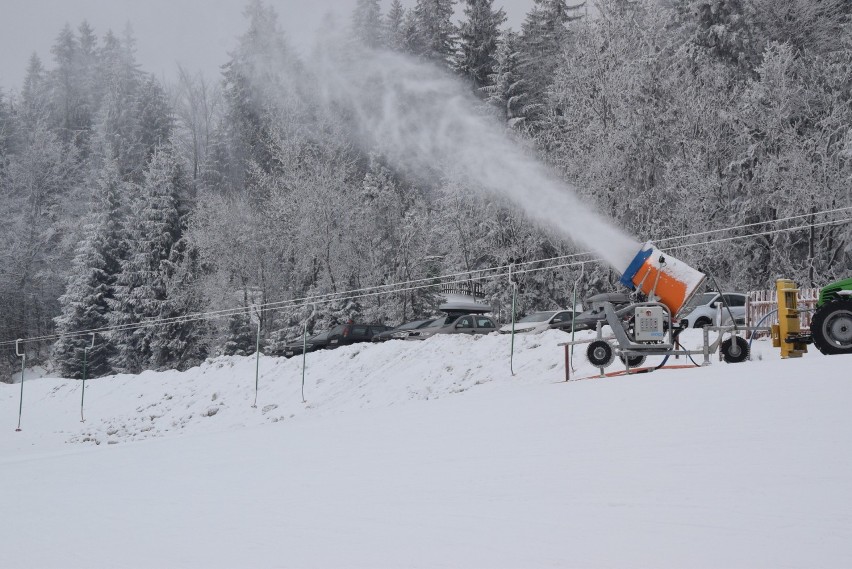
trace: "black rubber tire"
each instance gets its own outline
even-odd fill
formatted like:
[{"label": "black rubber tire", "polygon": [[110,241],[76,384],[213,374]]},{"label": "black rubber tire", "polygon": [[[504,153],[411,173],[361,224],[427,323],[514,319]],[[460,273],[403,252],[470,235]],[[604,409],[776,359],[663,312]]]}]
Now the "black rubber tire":
[{"label": "black rubber tire", "polygon": [[743,338],[738,336],[734,336],[723,341],[720,347],[722,358],[726,363],[740,363],[747,360],[749,357],[749,343]]},{"label": "black rubber tire", "polygon": [[631,356],[627,357],[622,354],[618,355],[624,364],[632,369],[634,369],[642,365],[646,360],[646,356],[642,355],[638,356]]},{"label": "black rubber tire", "polygon": [[611,345],[607,342],[603,340],[596,340],[589,344],[586,352],[589,362],[596,367],[604,368],[610,365],[614,358],[614,351]]},{"label": "black rubber tire", "polygon": [[702,316],[696,320],[693,326],[695,328],[702,328],[708,325],[712,325],[712,320],[709,318]]},{"label": "black rubber tire", "polygon": [[825,355],[845,354],[852,353],[852,299],[838,299],[827,303],[816,310],[811,320],[811,331],[814,346]]}]

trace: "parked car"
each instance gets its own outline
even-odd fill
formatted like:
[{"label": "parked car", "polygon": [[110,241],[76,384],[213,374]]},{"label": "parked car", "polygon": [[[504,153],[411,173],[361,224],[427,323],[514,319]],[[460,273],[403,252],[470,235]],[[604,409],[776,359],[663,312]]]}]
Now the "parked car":
[{"label": "parked car", "polygon": [[572,332],[572,324],[574,331],[587,330],[596,330],[598,321],[605,321],[604,304],[608,302],[612,304],[616,310],[630,304],[631,301],[628,295],[621,293],[604,293],[589,297],[584,302],[584,306],[590,307],[574,317],[573,322],[570,320],[553,325],[552,327],[558,329],[568,332]]},{"label": "parked car", "polygon": [[[699,328],[716,323],[718,311],[715,305],[724,301],[730,309],[736,323],[744,324],[746,315],[746,295],[742,293],[721,292],[706,292],[692,298],[679,315],[680,321],[686,320],[689,327]],[[731,323],[731,316],[723,305],[721,309],[722,320],[721,324]]]},{"label": "parked car", "polygon": [[385,325],[376,325],[358,324],[351,322],[336,326],[329,331],[329,339],[325,349],[333,349],[341,346],[364,342],[370,342],[374,335],[388,331],[392,328]]},{"label": "parked car", "polygon": [[468,314],[466,315],[449,315],[443,318],[440,318],[431,324],[423,328],[412,333],[407,339],[414,339],[424,340],[437,334],[486,334],[492,332],[497,331],[497,326],[492,318],[478,314]]},{"label": "parked car", "polygon": [[393,339],[404,339],[413,331],[425,327],[432,323],[436,319],[425,319],[423,320],[418,320],[406,323],[391,329],[387,331],[376,334],[372,337],[372,342],[382,342]]},{"label": "parked car", "polygon": [[[549,311],[535,312],[517,321],[514,326],[514,333],[539,333],[551,328],[566,323],[569,325],[574,316],[573,312],[569,310],[559,310],[557,311]],[[511,323],[504,326],[500,329],[500,333],[508,334],[512,332],[512,325]]]},{"label": "parked car", "polygon": [[323,348],[329,343],[329,335],[331,331],[329,330],[314,335],[310,337],[305,341],[300,338],[292,342],[285,345],[283,355],[287,358],[302,354],[304,345],[306,354]]},{"label": "parked car", "polygon": [[417,330],[412,331],[405,339],[408,340],[423,340],[435,334],[436,330],[450,324],[464,314],[453,313],[439,317],[429,324]]}]

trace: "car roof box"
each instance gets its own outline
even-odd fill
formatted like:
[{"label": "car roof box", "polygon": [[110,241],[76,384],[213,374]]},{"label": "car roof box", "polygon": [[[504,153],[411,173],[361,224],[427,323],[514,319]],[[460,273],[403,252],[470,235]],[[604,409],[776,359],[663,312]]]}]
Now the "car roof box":
[{"label": "car roof box", "polygon": [[448,314],[482,314],[493,311],[491,306],[470,300],[455,300],[449,300],[437,308],[439,310]]}]

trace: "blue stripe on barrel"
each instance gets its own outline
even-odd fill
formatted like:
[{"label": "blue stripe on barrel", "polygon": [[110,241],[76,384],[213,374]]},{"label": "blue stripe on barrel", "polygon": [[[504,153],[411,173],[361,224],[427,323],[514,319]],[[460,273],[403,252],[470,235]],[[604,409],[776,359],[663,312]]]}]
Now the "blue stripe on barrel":
[{"label": "blue stripe on barrel", "polygon": [[631,290],[635,290],[635,286],[633,282],[633,278],[644,263],[651,255],[653,251],[653,247],[644,248],[636,255],[622,275],[620,283]]}]

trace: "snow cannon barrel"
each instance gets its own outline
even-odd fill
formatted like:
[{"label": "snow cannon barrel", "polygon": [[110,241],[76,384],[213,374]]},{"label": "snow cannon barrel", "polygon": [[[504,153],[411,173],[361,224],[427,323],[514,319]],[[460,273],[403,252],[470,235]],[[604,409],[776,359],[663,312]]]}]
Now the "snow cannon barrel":
[{"label": "snow cannon barrel", "polygon": [[705,279],[706,275],[658,249],[649,240],[642,248],[629,265],[622,275],[620,282],[631,290],[639,290],[650,300],[658,301],[668,307],[673,319],[697,291]]}]

